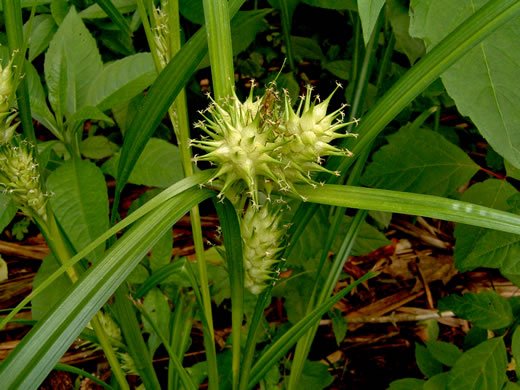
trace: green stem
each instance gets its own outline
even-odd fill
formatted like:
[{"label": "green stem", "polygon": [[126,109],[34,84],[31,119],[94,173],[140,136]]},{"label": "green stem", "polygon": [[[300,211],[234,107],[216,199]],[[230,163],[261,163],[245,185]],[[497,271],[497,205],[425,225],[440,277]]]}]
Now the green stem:
[{"label": "green stem", "polygon": [[228,5],[226,0],[203,0],[206,28],[208,39],[208,46],[215,99],[224,98],[232,96],[234,85],[234,74],[232,44],[229,13]]},{"label": "green stem", "polygon": [[289,10],[288,6],[287,1],[281,1],[280,4],[281,8],[282,26],[283,34],[286,47],[286,53],[289,64],[290,69],[293,73],[295,70],[295,64],[292,46],[291,34],[292,20]]},{"label": "green stem", "polygon": [[14,84],[19,83],[16,93],[19,112],[21,122],[25,136],[29,141],[36,145],[36,138],[33,125],[30,105],[28,84],[26,77],[22,77],[24,73],[25,59],[25,55],[23,33],[23,24],[20,0],[3,0],[3,14],[10,52],[14,55],[17,52],[14,62],[15,69],[14,76]]}]

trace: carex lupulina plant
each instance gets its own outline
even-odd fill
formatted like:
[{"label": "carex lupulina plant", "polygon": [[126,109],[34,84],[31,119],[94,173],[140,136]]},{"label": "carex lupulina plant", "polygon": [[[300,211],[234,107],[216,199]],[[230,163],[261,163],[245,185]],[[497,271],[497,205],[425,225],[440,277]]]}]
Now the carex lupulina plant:
[{"label": "carex lupulina plant", "polygon": [[[339,86],[321,103],[318,96],[312,96],[312,86],[307,86],[305,95],[301,97],[298,106],[294,111],[288,92],[278,92],[274,82],[267,86],[263,96],[254,98],[254,80],[249,95],[243,103],[235,95],[216,101],[210,97],[211,103],[201,114],[204,119],[195,124],[206,134],[199,140],[193,140],[191,144],[203,150],[206,154],[194,157],[194,161],[207,161],[216,166],[215,174],[210,181],[219,180],[220,197],[227,196],[242,214],[241,225],[244,253],[245,287],[255,294],[259,294],[274,276],[273,267],[279,260],[287,227],[280,223],[282,208],[271,203],[285,203],[284,195],[299,195],[296,185],[306,184],[316,188],[315,175],[320,172],[339,175],[322,166],[327,156],[351,156],[350,151],[333,145],[335,139],[356,135],[340,131],[352,123],[344,121],[343,106],[328,115],[327,110],[332,97]],[[247,202],[247,212],[242,210]]]}]

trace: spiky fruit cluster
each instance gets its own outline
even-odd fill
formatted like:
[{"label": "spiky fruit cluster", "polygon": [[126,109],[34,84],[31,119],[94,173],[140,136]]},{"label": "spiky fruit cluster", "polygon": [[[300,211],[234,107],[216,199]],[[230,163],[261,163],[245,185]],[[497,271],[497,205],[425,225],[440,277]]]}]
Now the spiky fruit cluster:
[{"label": "spiky fruit cluster", "polygon": [[276,130],[278,126],[276,111],[269,107],[274,90],[269,90],[263,98],[253,100],[253,88],[251,92],[246,102],[241,103],[235,95],[219,103],[213,101],[206,111],[201,113],[205,120],[199,122],[195,125],[202,129],[210,138],[199,140],[193,140],[192,144],[207,152],[204,156],[194,156],[194,161],[208,161],[218,167],[213,179],[220,178],[224,181],[220,196],[235,186],[245,185],[254,203],[258,205],[258,191],[266,180],[271,181],[279,180],[273,172],[275,166],[283,164],[279,159],[275,158],[277,152],[285,141],[276,135]]},{"label": "spiky fruit cluster", "polygon": [[303,97],[295,112],[286,92],[282,100],[272,85],[261,98],[253,99],[253,88],[245,102],[241,103],[235,95],[221,102],[213,101],[209,108],[202,114],[205,120],[195,124],[207,134],[209,138],[193,141],[192,144],[206,151],[205,155],[195,157],[195,161],[209,161],[218,168],[213,179],[219,178],[224,181],[220,196],[235,187],[234,192],[241,192],[235,188],[241,184],[247,187],[254,203],[258,205],[258,190],[264,191],[269,198],[271,190],[296,192],[295,185],[305,183],[315,186],[312,176],[313,172],[325,172],[337,174],[328,170],[321,165],[324,157],[334,155],[351,156],[350,152],[329,144],[336,139],[355,134],[337,132],[353,122],[343,122],[342,107],[327,116],[327,109],[334,92],[327,99],[320,103],[318,97],[312,97],[311,87],[307,87],[307,94]]},{"label": "spiky fruit cluster", "polygon": [[40,176],[37,164],[34,159],[33,154],[33,146],[28,141],[22,140],[17,145],[7,144],[0,146],[0,189],[3,188],[4,190],[19,207],[24,214],[30,217],[36,216],[44,220],[46,219],[46,207],[47,195],[43,193],[40,181]]},{"label": "spiky fruit cluster", "polygon": [[357,135],[350,133],[339,133],[338,131],[353,122],[343,122],[343,106],[327,115],[328,106],[332,97],[339,86],[323,102],[319,103],[319,97],[312,98],[312,88],[308,85],[306,95],[301,98],[298,108],[294,111],[286,94],[284,101],[284,116],[281,126],[284,138],[291,140],[285,144],[280,151],[280,157],[284,163],[285,180],[290,185],[294,183],[306,183],[314,185],[311,174],[315,172],[325,172],[338,175],[338,172],[329,171],[321,165],[324,157],[333,155],[340,156],[351,156],[350,151],[334,146],[330,143],[336,139]]},{"label": "spiky fruit cluster", "polygon": [[259,294],[266,288],[269,282],[273,277],[273,268],[279,261],[279,255],[282,249],[280,245],[287,229],[281,224],[280,217],[280,207],[274,207],[271,203],[267,203],[259,208],[254,207],[250,205],[241,220],[241,229],[243,244],[243,252],[245,279],[245,287],[254,294]]}]

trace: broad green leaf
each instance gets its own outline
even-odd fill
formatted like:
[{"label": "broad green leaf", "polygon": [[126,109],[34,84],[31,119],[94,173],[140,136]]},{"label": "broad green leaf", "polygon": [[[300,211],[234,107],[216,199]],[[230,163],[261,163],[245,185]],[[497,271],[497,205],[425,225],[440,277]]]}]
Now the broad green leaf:
[{"label": "broad green leaf", "polygon": [[157,73],[150,53],[139,53],[113,62],[105,66],[103,70],[94,79],[88,91],[87,104],[95,106],[104,111],[119,103],[123,103],[129,100],[149,86],[157,78]]},{"label": "broad green leaf", "polygon": [[493,291],[485,291],[478,293],[467,293],[461,296],[453,294],[443,298],[439,302],[438,307],[440,311],[446,311],[451,310],[459,317],[471,321],[477,326],[485,329],[489,329],[493,330],[503,328],[508,326],[512,323],[513,317],[512,309],[507,299]]},{"label": "broad green leaf", "polygon": [[8,279],[8,267],[6,262],[2,257],[0,254],[0,282],[2,282]]},{"label": "broad green leaf", "polygon": [[420,390],[423,388],[425,381],[423,380],[412,378],[406,378],[402,379],[396,380],[390,383],[390,385],[387,390]]},{"label": "broad green leaf", "polygon": [[173,239],[173,231],[167,231],[159,240],[153,248],[150,258],[150,267],[153,272],[170,263],[172,257]]},{"label": "broad green leaf", "polygon": [[467,182],[478,171],[478,166],[459,148],[448,141],[438,133],[432,131],[421,129],[414,130],[409,128],[403,128],[396,133],[388,137],[389,144],[384,146],[374,154],[373,160],[368,166],[361,182],[365,185],[401,191],[421,193],[442,196],[448,195]]},{"label": "broad green leaf", "polygon": [[507,362],[506,349],[502,338],[493,338],[482,343],[464,353],[451,370],[446,390],[500,390],[506,379],[506,370]]},{"label": "broad green leaf", "polygon": [[[63,274],[54,281],[51,288],[46,289],[32,300],[32,305],[31,310],[33,319],[38,320],[42,318],[65,294],[70,288],[73,285],[67,275]],[[39,286],[60,267],[54,255],[50,254],[45,257],[33,281],[33,290]]]},{"label": "broad green leaf", "polygon": [[204,25],[205,23],[204,17],[203,2],[202,0],[179,0],[179,8],[181,15],[191,22],[200,25]]},{"label": "broad green leaf", "polygon": [[460,356],[463,354],[458,347],[453,344],[447,342],[435,341],[425,341],[428,350],[435,359],[447,366],[452,367]]},{"label": "broad green leaf", "polygon": [[334,61],[328,62],[324,64],[324,68],[337,77],[343,80],[349,80],[351,76],[352,62],[347,60],[338,60]]},{"label": "broad green leaf", "polygon": [[[143,305],[153,322],[157,325],[158,329],[166,339],[169,339],[169,326],[171,311],[166,298],[158,287],[150,290],[143,300]],[[150,355],[153,356],[156,349],[160,346],[161,342],[159,336],[156,335],[151,325],[147,321],[143,321],[143,330],[148,333],[150,333],[150,337],[148,340],[148,346],[150,351]]]},{"label": "broad green leaf", "polygon": [[312,6],[329,9],[345,10],[356,11],[358,9],[356,0],[302,0],[302,2]]},{"label": "broad green leaf", "polygon": [[425,46],[421,39],[413,38],[409,32],[410,19],[408,7],[403,5],[403,2],[396,0],[387,0],[387,13],[392,29],[396,41],[395,46],[395,50],[404,54],[408,57],[410,64],[414,64],[418,58],[424,55],[425,51]]},{"label": "broad green leaf", "polygon": [[291,36],[291,40],[293,47],[294,56],[300,59],[315,60],[321,60],[326,59],[322,51],[320,46],[317,41],[311,38],[295,36]]},{"label": "broad green leaf", "polygon": [[34,119],[40,123],[53,133],[57,137],[61,136],[57,126],[55,117],[50,110],[47,104],[46,97],[39,74],[32,64],[26,63],[25,68],[29,90],[31,109],[31,113]]},{"label": "broad green leaf", "polygon": [[[54,194],[50,199],[50,203],[59,223],[74,247],[78,251],[84,248],[91,242],[107,230],[108,226],[108,196],[104,176],[99,168],[89,161],[72,159],[51,173],[47,181],[47,188]],[[87,257],[91,262],[95,262],[102,257],[104,246],[100,246],[97,250],[93,252]]]},{"label": "broad green leaf", "polygon": [[517,376],[518,376],[520,372],[520,368],[518,364],[520,361],[520,327],[518,326],[517,326],[513,333],[511,340],[511,355],[512,353],[514,359],[517,364],[515,368],[515,369]]},{"label": "broad green leaf", "polygon": [[100,109],[94,106],[87,105],[78,110],[71,115],[66,122],[66,126],[73,128],[82,124],[86,121],[89,120],[103,121],[110,125],[115,125],[112,119],[101,111]]},{"label": "broad green leaf", "polygon": [[60,25],[63,21],[68,13],[71,6],[68,0],[52,0],[51,3],[51,8],[50,6],[52,16],[57,24]]},{"label": "broad green leaf", "polygon": [[300,88],[299,84],[294,75],[293,72],[287,72],[280,74],[277,80],[277,84],[279,88],[287,90],[288,94],[292,101],[297,101],[300,92]]},{"label": "broad green leaf", "polygon": [[83,155],[88,158],[93,159],[102,159],[113,155],[118,148],[118,145],[112,142],[104,136],[91,136],[82,141],[80,145],[80,150]]},{"label": "broad green leaf", "polygon": [[319,362],[306,360],[302,374],[298,383],[298,389],[305,390],[320,390],[325,388],[331,384],[334,380],[334,377],[329,373],[327,365]]},{"label": "broad green leaf", "polygon": [[382,8],[385,4],[385,0],[364,0],[358,1],[358,10],[361,21],[362,28],[364,41],[366,46],[369,41],[376,24],[378,18]]},{"label": "broad green leaf", "polygon": [[103,260],[95,265],[76,282],[66,295],[62,297],[61,304],[55,306],[31,330],[10,354],[0,367],[0,381],[5,388],[22,389],[30,389],[37,388],[88,322],[110,297],[153,245],[159,237],[195,205],[213,195],[213,191],[196,189],[187,191],[166,201],[136,224],[108,251]]},{"label": "broad green leaf", "polygon": [[[104,10],[97,4],[93,4],[80,12],[79,16],[84,19],[96,19],[107,18],[108,16]],[[126,13],[135,11],[137,7],[136,0],[111,0],[113,4],[120,13]]]},{"label": "broad green leaf", "polygon": [[419,368],[424,375],[429,378],[441,373],[443,369],[442,363],[437,360],[431,353],[427,348],[415,342],[415,356],[417,364]]},{"label": "broad green leaf", "polygon": [[[102,72],[103,66],[96,42],[78,15],[74,7],[72,7],[55,34],[49,46],[45,60],[45,75],[49,91],[49,100],[55,109],[58,107],[64,109],[63,113],[69,116],[86,105],[88,92],[94,79]],[[66,102],[62,102],[62,98],[66,98]]]},{"label": "broad green leaf", "polygon": [[[135,184],[160,187],[164,188],[169,186],[183,178],[183,172],[179,152],[177,147],[163,140],[152,137],[146,145],[133,170],[128,181]],[[115,177],[119,160],[119,155],[115,154],[108,162],[103,165],[103,170],[107,173]]]},{"label": "broad green leaf", "polygon": [[258,34],[269,29],[270,26],[265,19],[266,16],[274,10],[265,7],[264,9],[260,9],[251,11],[241,11],[232,19],[231,24],[233,51],[233,55],[236,55],[247,49],[252,42],[253,42]]},{"label": "broad green leaf", "polygon": [[[352,256],[360,256],[365,255],[382,247],[391,244],[391,241],[387,239],[385,235],[371,225],[365,222],[363,222],[359,230],[351,252]],[[350,224],[353,218],[346,216],[344,219],[345,223],[344,225],[345,229],[340,230],[340,231],[333,246],[333,251],[337,252],[342,241],[343,240],[342,233],[346,233],[346,229]]]},{"label": "broad green leaf", "polygon": [[505,169],[506,169],[507,176],[513,178],[517,180],[520,180],[520,169],[515,167],[510,163],[506,160],[504,160]]},{"label": "broad green leaf", "polygon": [[339,309],[334,309],[328,314],[331,319],[333,331],[336,341],[337,345],[339,346],[341,342],[345,339],[347,332],[347,322],[346,318]]},{"label": "broad green leaf", "polygon": [[[34,17],[28,45],[29,58],[29,62],[31,62],[47,48],[51,40],[57,29],[57,26],[52,16],[48,14],[41,14]],[[27,33],[27,22],[24,26],[24,33]]]},{"label": "broad green leaf", "polygon": [[139,94],[129,101],[125,103],[116,105],[112,108],[112,112],[115,120],[118,125],[121,132],[124,135],[128,126],[129,126],[136,113],[144,98],[143,94]]},{"label": "broad green leaf", "polygon": [[[520,168],[520,111],[517,103],[520,98],[520,16],[506,23],[493,34],[473,48],[441,76],[448,92],[455,101],[460,114],[470,117],[484,137],[497,152],[518,168]],[[462,0],[455,2],[449,0],[427,1],[416,0],[411,2],[412,18],[411,34],[424,39],[429,51],[456,27],[489,1],[485,0]]]},{"label": "broad green leaf", "polygon": [[448,381],[450,377],[450,373],[449,372],[445,372],[440,374],[436,375],[428,380],[423,386],[422,390],[446,390],[446,388]]},{"label": "broad green leaf", "polygon": [[[454,234],[456,242],[454,254],[456,267],[462,270],[469,270],[482,265],[481,262],[498,268],[503,261],[500,253],[494,253],[501,258],[490,257],[488,258],[479,258],[480,254],[485,254],[487,247],[489,250],[489,254],[493,255],[493,249],[500,249],[500,246],[496,246],[496,235],[486,229],[467,225],[457,224],[455,228]],[[489,179],[483,182],[478,183],[470,187],[462,196],[462,200],[500,210],[507,210],[511,207],[507,204],[507,199],[517,192],[515,188],[505,180]],[[515,235],[504,235],[502,232],[499,242],[505,243],[508,240],[516,240]],[[504,254],[507,252],[507,246],[503,248]],[[479,251],[476,251],[478,245]]]},{"label": "broad green leaf", "polygon": [[15,216],[18,209],[16,205],[12,202],[9,196],[0,191],[0,235],[9,224]]}]

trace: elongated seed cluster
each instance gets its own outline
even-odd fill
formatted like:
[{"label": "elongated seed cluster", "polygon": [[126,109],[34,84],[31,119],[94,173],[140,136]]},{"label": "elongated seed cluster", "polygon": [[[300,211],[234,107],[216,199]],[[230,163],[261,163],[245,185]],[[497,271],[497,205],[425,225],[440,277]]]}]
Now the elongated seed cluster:
[{"label": "elongated seed cluster", "polygon": [[273,278],[273,268],[279,261],[279,255],[283,248],[280,245],[286,232],[286,228],[280,223],[280,207],[274,206],[270,203],[267,203],[259,209],[249,206],[241,221],[241,229],[243,244],[243,251],[245,278],[244,285],[254,294],[259,294],[267,287],[267,283]]},{"label": "elongated seed cluster", "polygon": [[283,248],[282,244],[287,228],[280,223],[281,210],[270,201],[273,190],[280,195],[289,193],[298,194],[296,184],[306,184],[317,187],[313,174],[321,172],[339,175],[323,167],[324,156],[350,156],[351,152],[330,144],[336,139],[356,135],[339,131],[353,122],[343,122],[343,107],[327,115],[327,110],[334,92],[321,103],[318,97],[313,97],[311,87],[307,87],[306,95],[302,97],[297,108],[293,109],[287,92],[282,97],[271,84],[262,97],[253,99],[253,87],[248,97],[243,103],[234,95],[218,102],[211,100],[210,106],[201,114],[204,119],[196,124],[206,135],[200,140],[193,140],[192,145],[204,150],[206,154],[194,157],[194,161],[207,161],[216,167],[215,174],[211,180],[221,180],[219,197],[226,196],[235,204],[243,204],[244,197],[250,201],[240,221],[243,244],[245,287],[255,294],[262,292],[272,279]]},{"label": "elongated seed cluster", "polygon": [[39,171],[33,155],[33,145],[15,135],[15,130],[19,123],[14,121],[18,115],[16,111],[9,106],[13,98],[15,90],[13,76],[13,58],[5,68],[0,68],[0,190],[9,195],[23,213],[27,216],[32,217],[36,216],[44,220],[46,219],[46,196],[42,190]]},{"label": "elongated seed cluster", "polygon": [[18,206],[25,215],[30,217],[37,216],[45,220],[46,218],[46,212],[45,208],[47,199],[47,195],[43,193],[41,186],[39,170],[33,156],[33,146],[28,141],[22,140],[15,144],[11,143],[0,146],[0,188],[4,190]]}]

